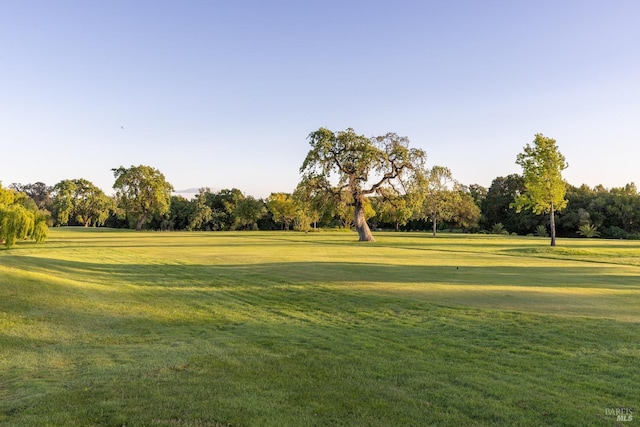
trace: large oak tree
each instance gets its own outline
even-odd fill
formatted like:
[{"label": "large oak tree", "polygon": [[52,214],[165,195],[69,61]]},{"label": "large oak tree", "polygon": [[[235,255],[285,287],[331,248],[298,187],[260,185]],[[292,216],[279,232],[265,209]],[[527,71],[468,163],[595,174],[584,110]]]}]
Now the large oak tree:
[{"label": "large oak tree", "polygon": [[311,147],[300,169],[304,181],[337,198],[342,198],[345,191],[349,193],[354,207],[354,223],[360,241],[373,241],[374,239],[366,220],[364,210],[366,197],[373,195],[383,196],[390,193],[401,194],[405,192],[405,182],[422,169],[426,156],[423,150],[409,147],[409,139],[392,133],[377,137],[368,138],[358,134],[351,128],[337,133],[325,128],[320,128],[308,136]]},{"label": "large oak tree", "polygon": [[146,221],[150,220],[153,215],[165,215],[169,210],[173,186],[167,182],[163,174],[158,170],[149,166],[139,165],[128,168],[120,167],[112,170],[116,179],[113,187],[116,191],[116,199],[120,208],[124,210],[127,216],[135,222],[135,229],[140,231]]}]

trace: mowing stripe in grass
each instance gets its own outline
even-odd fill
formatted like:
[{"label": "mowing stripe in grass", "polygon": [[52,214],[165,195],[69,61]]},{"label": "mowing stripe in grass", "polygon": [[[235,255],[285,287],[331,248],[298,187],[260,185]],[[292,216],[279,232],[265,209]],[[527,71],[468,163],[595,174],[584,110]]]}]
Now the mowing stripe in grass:
[{"label": "mowing stripe in grass", "polygon": [[[640,344],[637,245],[597,241],[559,242],[581,250],[571,254],[517,251],[542,245],[542,240],[509,237],[449,236],[433,239],[421,234],[380,233],[374,245],[359,245],[349,233],[147,233],[52,230],[51,241],[42,246],[21,243],[15,251],[0,251],[0,425],[213,425],[307,425],[612,425],[605,408],[621,407],[638,408]],[[617,255],[619,263],[591,262],[600,250],[605,258]]]}]

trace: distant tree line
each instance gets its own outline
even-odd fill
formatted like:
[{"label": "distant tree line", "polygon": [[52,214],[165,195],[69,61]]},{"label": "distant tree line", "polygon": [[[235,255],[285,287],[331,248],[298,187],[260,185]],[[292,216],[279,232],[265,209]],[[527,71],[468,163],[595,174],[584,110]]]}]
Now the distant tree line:
[{"label": "distant tree line", "polygon": [[[547,215],[523,210],[519,212],[513,201],[524,192],[524,178],[517,174],[494,178],[489,189],[476,184],[466,186],[454,181],[449,170],[443,167],[434,167],[431,184],[425,184],[423,201],[407,196],[392,198],[372,197],[365,199],[364,216],[373,229],[429,231],[438,230],[491,233],[502,233],[546,235],[549,231],[549,219]],[[228,230],[311,230],[315,228],[353,228],[354,208],[347,194],[339,201],[310,189],[302,182],[293,193],[273,193],[265,199],[252,197],[235,188],[216,191],[203,187],[192,200],[169,192],[167,205],[152,211],[148,209],[140,229],[221,231]],[[32,184],[12,184],[0,191],[13,193],[19,204],[45,220],[49,225],[100,226],[119,228],[137,228],[142,210],[127,205],[119,195],[108,196],[87,180],[64,180],[52,187],[40,182]],[[595,187],[566,185],[567,206],[556,218],[558,236],[567,237],[594,236],[631,239],[640,238],[640,195],[635,185],[631,183],[624,186],[608,189],[600,185]]]},{"label": "distant tree line", "polygon": [[537,133],[533,144],[527,144],[515,162],[523,167],[523,174],[495,178],[488,189],[476,184],[466,186],[456,181],[448,168],[441,166],[425,167],[426,154],[422,150],[410,148],[408,139],[392,133],[369,139],[349,129],[340,133],[321,128],[309,136],[311,148],[300,169],[302,179],[292,193],[273,193],[265,199],[257,199],[235,188],[216,191],[203,187],[192,200],[173,194],[173,187],[159,170],[145,165],[113,168],[115,195],[107,195],[87,179],[64,180],[51,187],[41,182],[30,184],[15,183],[6,188],[0,187],[0,241],[10,247],[18,239],[31,238],[42,242],[46,237],[47,226],[80,226],[168,230],[218,231],[231,230],[292,230],[307,231],[321,227],[338,228],[355,228],[361,240],[374,240],[370,229],[430,231],[434,236],[440,230],[486,233],[551,236],[551,244],[555,245],[555,236],[640,239],[640,196],[634,183],[618,188],[571,186],[563,180],[561,173],[568,165],[552,139]]},{"label": "distant tree line", "polygon": [[[558,235],[565,237],[595,237],[636,239],[640,238],[640,195],[634,183],[630,183],[622,187],[616,187],[608,189],[601,185],[592,188],[584,184],[579,187],[567,184],[566,189],[567,205],[556,220]],[[513,203],[516,197],[524,191],[524,181],[521,175],[514,174],[494,179],[488,190],[478,186],[472,186],[472,192],[482,214],[479,221],[479,229],[489,231],[499,223],[502,230],[522,235],[531,234],[539,234],[548,228],[548,218],[544,215],[538,215],[529,211],[518,212]]]}]

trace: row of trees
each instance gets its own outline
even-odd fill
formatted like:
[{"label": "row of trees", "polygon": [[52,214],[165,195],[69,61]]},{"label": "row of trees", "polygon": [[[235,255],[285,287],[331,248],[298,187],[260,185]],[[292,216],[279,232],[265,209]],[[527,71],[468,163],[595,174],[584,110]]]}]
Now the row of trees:
[{"label": "row of trees", "polygon": [[[454,216],[451,211],[452,205],[449,195],[461,193],[448,191],[447,185],[451,173],[445,168],[435,167],[429,171],[425,167],[426,153],[422,150],[409,147],[409,139],[390,132],[383,136],[368,138],[349,129],[335,133],[325,127],[309,135],[311,148],[300,170],[303,175],[303,183],[340,201],[346,193],[354,207],[354,225],[362,242],[373,240],[364,212],[365,201],[368,196],[375,196],[384,200],[405,202],[413,213],[432,221],[434,236],[439,218],[451,220]],[[525,191],[515,197],[513,204],[519,213],[523,209],[530,209],[536,214],[550,213],[551,245],[555,245],[555,213],[566,206],[565,192],[566,188],[561,171],[568,167],[564,157],[557,148],[556,141],[538,133],[532,145],[526,144],[523,153],[519,154],[516,161],[523,169]]]},{"label": "row of trees", "polygon": [[[549,216],[524,210],[519,212],[514,204],[514,199],[525,191],[523,177],[517,174],[495,178],[488,188],[477,185],[466,186],[454,182],[448,169],[436,166],[430,170],[434,180],[420,210],[416,209],[416,203],[407,197],[393,199],[376,197],[367,198],[365,202],[365,217],[372,228],[400,230],[430,230],[458,229],[474,232],[508,232],[522,235],[549,233]],[[238,189],[225,189],[217,192],[204,187],[191,201],[176,195],[169,197],[169,210],[163,214],[155,211],[143,226],[150,229],[196,230],[283,229],[307,230],[316,227],[338,227],[349,228],[353,226],[354,209],[346,195],[339,201],[311,193],[301,184],[293,193],[274,193],[264,200],[245,195]],[[37,211],[42,224],[61,225],[128,227],[135,228],[139,218],[130,215],[131,223],[116,201],[86,180],[68,180],[51,187],[41,183],[23,185],[15,184],[2,189],[4,195],[10,194],[35,215]],[[617,188],[566,185],[567,205],[556,221],[558,236],[577,237],[594,229],[596,235],[609,238],[640,238],[640,194],[633,183]]]},{"label": "row of trees", "polygon": [[[608,238],[640,238],[640,195],[634,183],[629,183],[622,187],[616,187],[608,189],[601,185],[592,188],[586,185],[578,186],[566,185],[566,206],[558,216],[556,222],[558,235],[567,237],[588,236],[600,236]],[[521,175],[514,174],[504,177],[495,178],[488,189],[472,185],[471,190],[482,212],[479,224],[479,228],[489,230],[496,224],[501,224],[503,229],[516,234],[534,233],[539,227],[548,228],[549,221],[547,217],[528,211],[518,212],[513,205],[514,199],[525,191],[524,180]]]},{"label": "row of trees", "polygon": [[[172,195],[173,188],[159,170],[144,165],[113,169],[115,195],[109,196],[86,179],[63,180],[51,188],[43,183],[11,185],[10,189],[4,189],[0,201],[0,212],[9,212],[8,206],[20,206],[33,217],[33,228],[26,224],[17,238],[35,236],[36,224],[70,225],[146,228],[169,230],[308,229],[319,226],[355,228],[361,240],[373,240],[370,227],[419,230],[430,229],[434,236],[439,228],[460,229],[473,232],[483,231],[550,234],[555,245],[555,233],[565,236],[637,237],[640,232],[640,196],[633,184],[609,190],[601,186],[594,188],[569,186],[560,174],[568,166],[553,140],[538,134],[515,161],[523,167],[523,174],[496,178],[488,189],[478,185],[464,186],[456,181],[448,168],[440,166],[425,167],[426,154],[422,150],[409,147],[409,140],[393,133],[371,138],[356,134],[352,129],[335,133],[323,127],[308,136],[311,148],[301,167],[301,180],[293,193],[273,193],[264,200],[245,195],[239,189],[227,189],[215,192],[203,187],[192,200]],[[6,237],[12,227],[2,222],[0,228],[4,242],[16,241]],[[0,218],[9,218],[9,213],[2,213]],[[557,220],[555,214],[562,211]]]}]

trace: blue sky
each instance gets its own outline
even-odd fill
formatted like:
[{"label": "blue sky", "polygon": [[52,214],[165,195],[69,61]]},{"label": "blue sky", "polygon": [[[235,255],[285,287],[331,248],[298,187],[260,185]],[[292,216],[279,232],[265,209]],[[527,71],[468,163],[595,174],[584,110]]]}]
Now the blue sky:
[{"label": "blue sky", "polygon": [[205,1],[68,1],[0,0],[0,180],[4,185],[42,181],[51,186],[63,179],[86,178],[111,194],[112,168],[142,164],[157,167],[177,190],[196,187],[235,188],[260,198],[277,191],[293,191],[299,179],[299,168],[309,148],[307,135],[322,126],[338,131],[350,127],[369,137],[391,131],[410,138],[411,145],[425,149],[429,166],[446,165],[461,183],[488,186],[495,177],[521,172],[514,159],[538,132],[555,139],[570,165],[563,175],[571,184],[612,187],[640,181],[640,2],[635,0],[497,1],[348,1],[251,0]]}]

